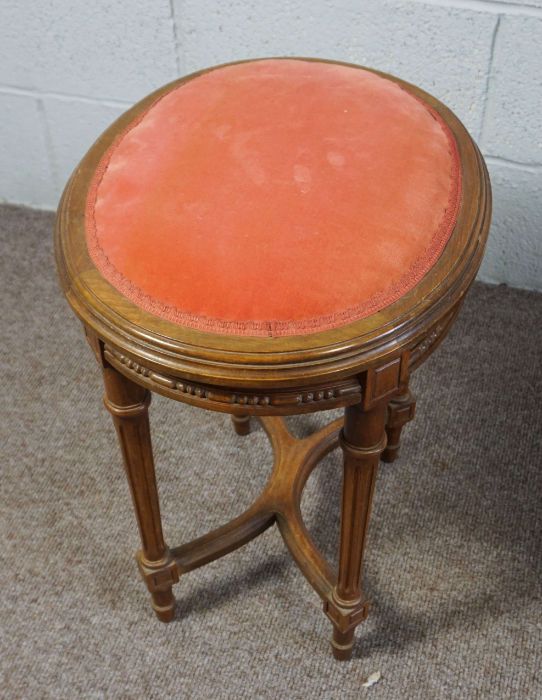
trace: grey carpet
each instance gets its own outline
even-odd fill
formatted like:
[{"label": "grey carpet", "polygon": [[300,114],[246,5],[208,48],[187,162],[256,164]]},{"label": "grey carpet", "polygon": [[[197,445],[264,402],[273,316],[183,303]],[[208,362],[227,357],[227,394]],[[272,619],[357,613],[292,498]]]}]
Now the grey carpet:
[{"label": "grey carpet", "polygon": [[[139,544],[111,421],[101,405],[101,379],[80,327],[58,291],[52,259],[51,214],[4,206],[0,211],[2,303],[1,432],[1,698],[374,698],[542,698],[540,659],[542,641],[540,532],[542,483],[541,424],[542,295],[476,284],[449,339],[414,377],[419,413],[405,434],[401,459],[380,469],[364,579],[373,605],[369,620],[359,628],[354,660],[342,665],[332,660],[328,642],[331,631],[318,599],[293,564],[275,528],[222,560],[187,575],[175,588],[179,603],[175,622],[167,626],[155,621],[131,554]],[[227,418],[157,398],[151,410],[166,537],[173,546],[224,522],[247,506],[260,490],[270,465],[271,453],[261,429],[244,439],[234,435]],[[303,499],[307,523],[323,550],[333,559],[338,529],[340,458],[335,452],[313,473]],[[307,433],[329,417],[313,415],[291,421],[296,432]],[[369,690],[361,687],[365,677],[379,670],[383,679]]]}]

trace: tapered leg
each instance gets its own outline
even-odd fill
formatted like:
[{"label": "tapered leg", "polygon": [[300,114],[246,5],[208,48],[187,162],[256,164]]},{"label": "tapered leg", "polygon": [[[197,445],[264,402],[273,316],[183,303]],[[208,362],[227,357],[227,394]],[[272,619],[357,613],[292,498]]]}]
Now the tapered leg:
[{"label": "tapered leg", "polygon": [[236,434],[242,436],[248,435],[250,432],[250,415],[244,415],[240,416],[232,414],[231,418]]},{"label": "tapered leg", "polygon": [[148,416],[148,406],[152,395],[146,389],[132,382],[109,365],[103,368],[105,388],[105,404],[113,418],[120,444],[137,520],[143,549],[136,555],[140,570],[150,592],[154,611],[160,620],[167,622],[173,620],[175,599],[172,593],[172,584],[179,580],[176,566],[170,555],[163,538]]},{"label": "tapered leg", "polygon": [[335,658],[345,660],[351,657],[355,627],[367,616],[367,606],[361,590],[361,576],[364,549],[379,458],[386,445],[385,423],[386,419],[386,404],[380,404],[365,412],[360,404],[346,408],[344,426],[340,439],[344,460],[344,468],[340,536],[339,568],[337,584],[333,592],[333,600],[340,614],[334,621],[334,631],[332,645]]},{"label": "tapered leg", "polygon": [[414,418],[416,402],[415,398],[407,386],[399,395],[390,401],[388,408],[388,413],[386,429],[388,442],[387,446],[382,455],[381,459],[385,462],[392,462],[397,458],[399,453],[401,433],[404,426]]}]

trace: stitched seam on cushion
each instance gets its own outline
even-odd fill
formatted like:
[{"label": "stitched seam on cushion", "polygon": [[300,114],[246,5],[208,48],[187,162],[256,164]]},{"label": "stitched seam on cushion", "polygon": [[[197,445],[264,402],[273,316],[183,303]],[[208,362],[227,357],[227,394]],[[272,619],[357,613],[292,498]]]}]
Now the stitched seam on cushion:
[{"label": "stitched seam on cushion", "polygon": [[410,291],[435,264],[442,253],[455,225],[462,196],[460,159],[456,141],[451,131],[438,112],[421,99],[393,81],[383,78],[421,104],[428,113],[437,121],[447,140],[449,154],[451,158],[451,182],[447,205],[437,228],[424,252],[398,281],[384,291],[378,293],[361,303],[340,311],[300,320],[260,320],[238,321],[220,319],[182,311],[176,307],[159,301],[148,294],[121,273],[110,260],[99,242],[94,213],[99,188],[114,152],[124,137],[141,122],[150,111],[162,100],[183,87],[184,83],[156,100],[114,140],[98,164],[88,191],[85,209],[85,225],[87,245],[91,259],[105,279],[137,306],[152,314],[181,325],[208,332],[246,336],[261,336],[276,337],[308,334],[332,329],[363,319],[393,303]]}]

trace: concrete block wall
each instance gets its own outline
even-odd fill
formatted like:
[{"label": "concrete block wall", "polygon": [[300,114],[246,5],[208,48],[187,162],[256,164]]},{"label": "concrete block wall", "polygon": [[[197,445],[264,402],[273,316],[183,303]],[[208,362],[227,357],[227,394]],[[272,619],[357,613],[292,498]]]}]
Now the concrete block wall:
[{"label": "concrete block wall", "polygon": [[480,275],[483,280],[542,290],[542,0],[275,0],[271,3],[254,0],[92,0],[38,0],[32,4],[14,0],[0,1],[0,200],[54,209],[66,179],[93,140],[122,111],[156,87],[176,77],[213,64],[241,58],[278,55],[319,56],[355,62],[391,72],[417,84],[447,103],[459,115],[483,150],[490,170],[494,191],[494,221],[488,250]]}]

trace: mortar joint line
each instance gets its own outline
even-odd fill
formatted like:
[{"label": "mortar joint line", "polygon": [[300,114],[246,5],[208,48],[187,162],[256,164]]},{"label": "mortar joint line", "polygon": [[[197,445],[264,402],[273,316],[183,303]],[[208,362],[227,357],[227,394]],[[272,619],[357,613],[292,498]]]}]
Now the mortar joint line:
[{"label": "mortar joint line", "polygon": [[177,71],[179,78],[184,72],[184,65],[185,61],[181,60],[179,52],[181,48],[181,43],[179,37],[175,7],[175,0],[169,0],[170,15],[172,26],[174,45],[175,58]]},{"label": "mortar joint line", "polygon": [[484,97],[480,121],[480,129],[479,133],[480,142],[483,147],[484,137],[484,133],[486,126],[486,122],[487,110],[491,85],[491,81],[493,74],[494,60],[497,38],[501,20],[501,15],[498,15],[495,24],[492,35],[485,83],[484,90]]}]

